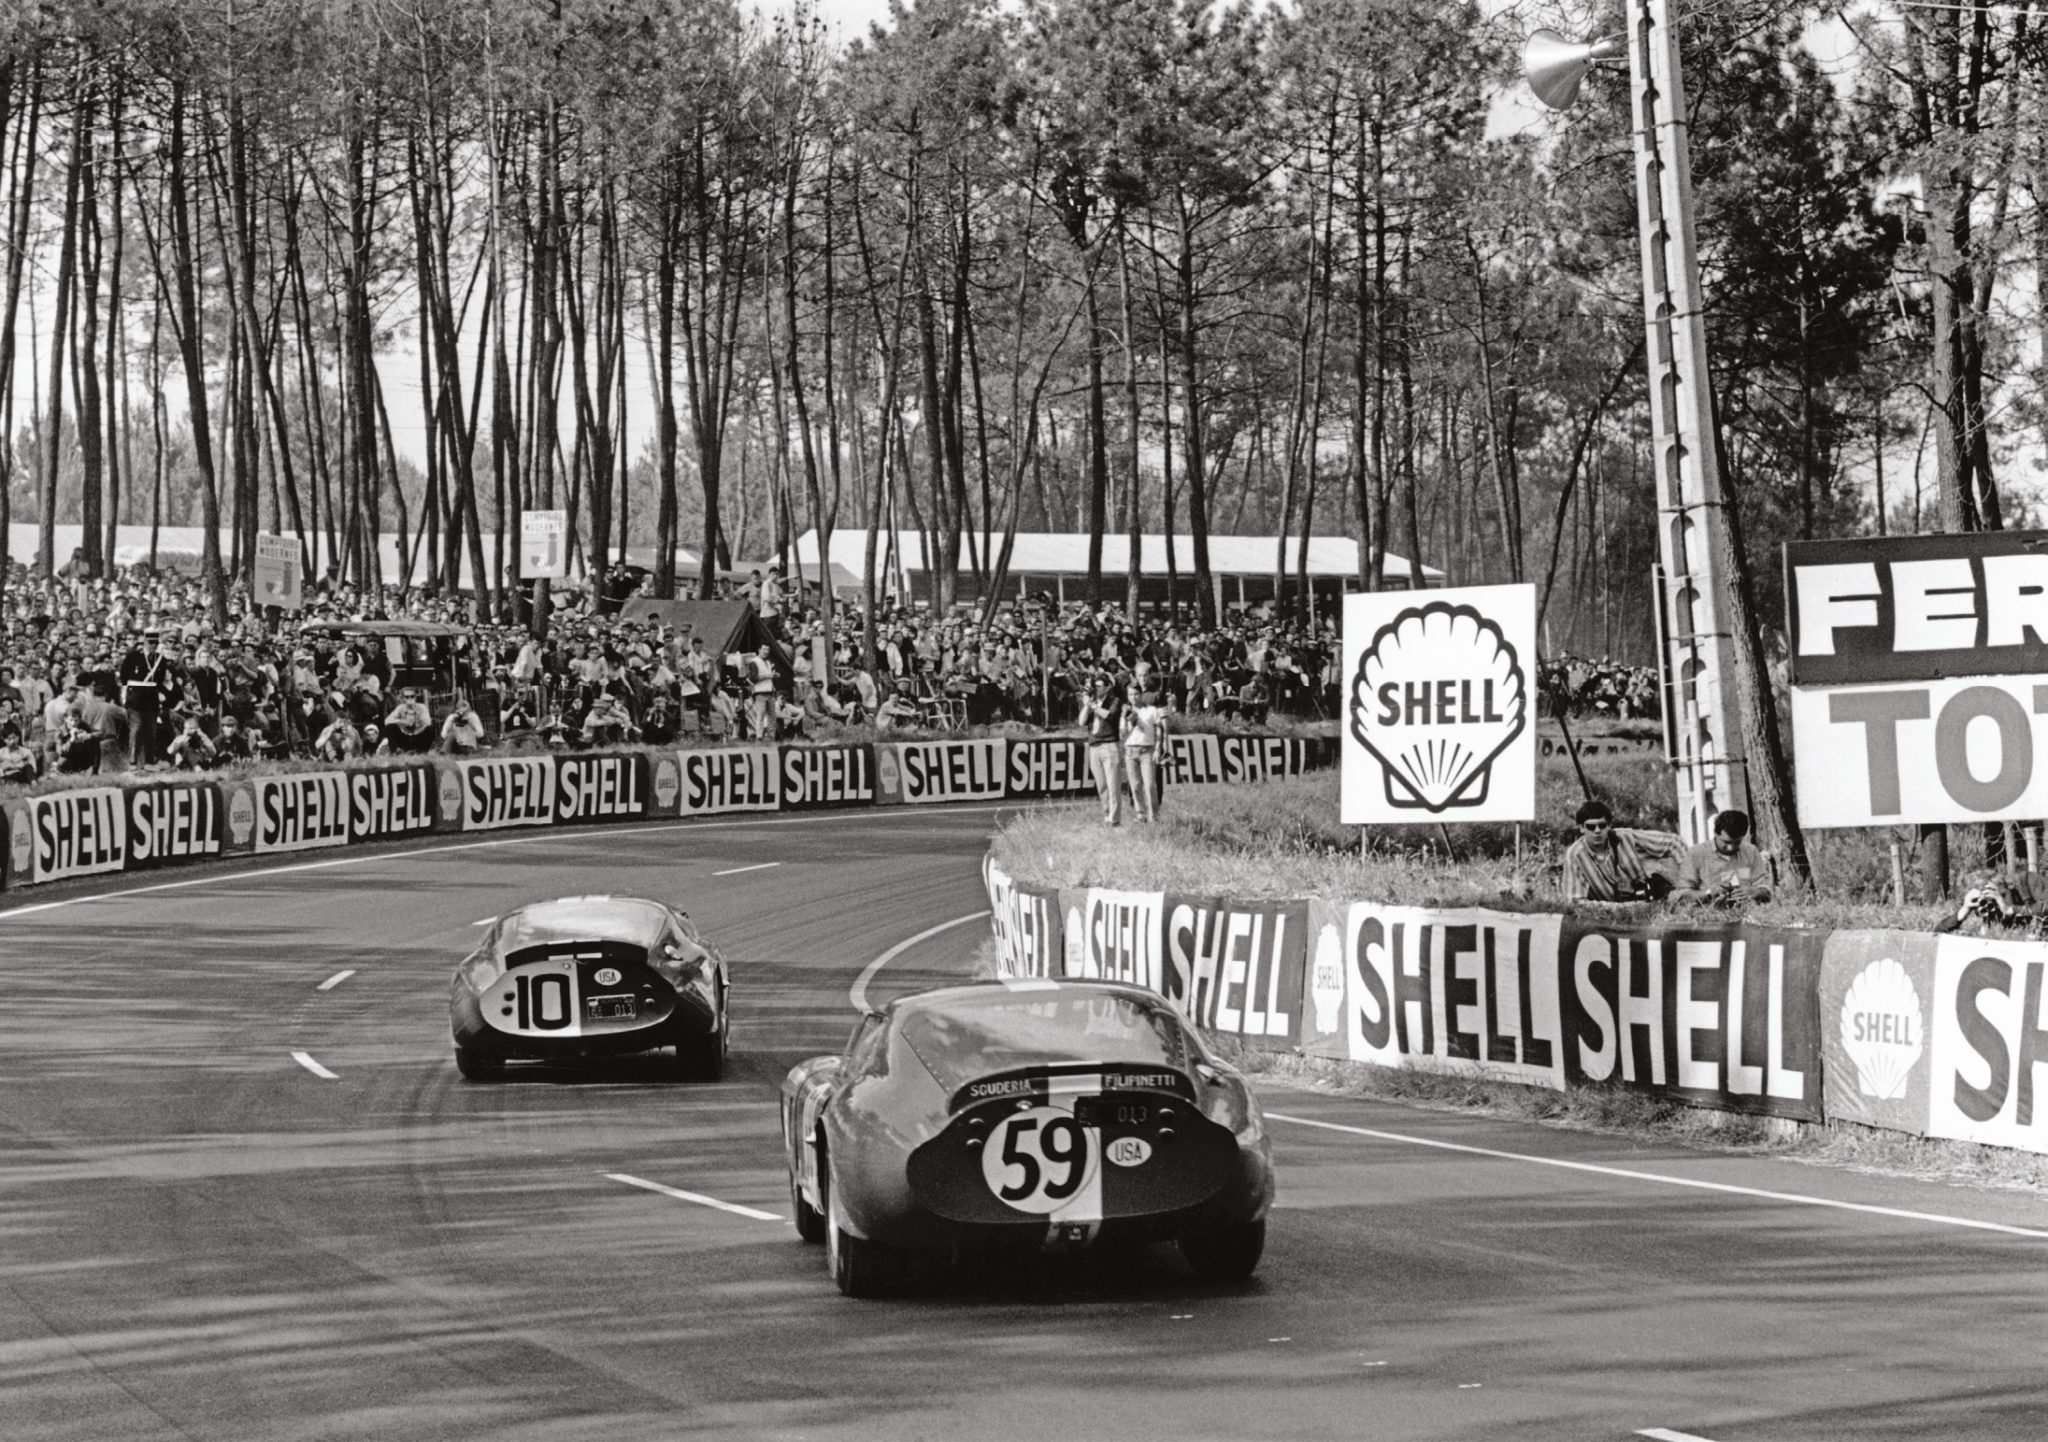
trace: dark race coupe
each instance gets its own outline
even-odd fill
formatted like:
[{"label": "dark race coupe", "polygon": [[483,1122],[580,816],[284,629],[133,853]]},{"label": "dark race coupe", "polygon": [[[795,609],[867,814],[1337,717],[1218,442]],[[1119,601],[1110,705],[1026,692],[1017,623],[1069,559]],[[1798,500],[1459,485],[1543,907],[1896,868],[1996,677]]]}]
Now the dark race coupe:
[{"label": "dark race coupe", "polygon": [[684,1074],[716,1081],[723,1073],[729,1043],[728,974],[725,962],[685,913],[657,901],[614,896],[579,896],[524,905],[495,919],[478,948],[457,967],[451,990],[451,1020],[456,1066],[471,1081],[498,1079],[509,1060],[591,1058],[673,1047]]},{"label": "dark race coupe", "polygon": [[814,1058],[793,1068],[782,1085],[782,1124],[796,1228],[805,1241],[824,1241],[832,1279],[849,1296],[876,1296],[901,1286],[919,1262],[967,1250],[1065,1251],[1094,1246],[1174,1241],[1196,1276],[1217,1282],[1246,1279],[1260,1260],[1274,1184],[1262,1115],[1242,1074],[1217,1058],[1164,998],[1136,986],[1094,981],[1007,980],[949,987],[902,998],[860,1020],[843,1054]]}]

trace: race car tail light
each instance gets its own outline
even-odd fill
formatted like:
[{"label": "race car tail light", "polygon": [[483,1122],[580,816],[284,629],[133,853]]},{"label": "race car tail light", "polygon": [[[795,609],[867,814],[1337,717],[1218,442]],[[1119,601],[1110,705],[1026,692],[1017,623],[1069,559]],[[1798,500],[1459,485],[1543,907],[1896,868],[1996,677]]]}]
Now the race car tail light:
[{"label": "race car tail light", "polygon": [[494,950],[482,950],[466,960],[462,967],[465,983],[471,991],[480,994],[500,977],[505,971],[504,963]]},{"label": "race car tail light", "polygon": [[673,987],[702,982],[709,968],[709,955],[698,948],[677,949],[673,947],[665,947],[650,954],[649,961],[659,975]]},{"label": "race car tail light", "polygon": [[1263,1133],[1262,1117],[1257,1107],[1251,1101],[1248,1092],[1242,1085],[1229,1080],[1219,1080],[1208,1086],[1202,1108],[1204,1115],[1211,1121],[1231,1132],[1241,1144],[1254,1145]]}]

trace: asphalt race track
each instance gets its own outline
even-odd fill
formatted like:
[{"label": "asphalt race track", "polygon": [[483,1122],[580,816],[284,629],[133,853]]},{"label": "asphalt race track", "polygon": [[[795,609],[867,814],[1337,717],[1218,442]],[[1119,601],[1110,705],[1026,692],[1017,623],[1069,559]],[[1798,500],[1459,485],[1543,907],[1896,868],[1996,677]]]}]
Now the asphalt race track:
[{"label": "asphalt race track", "polygon": [[[1282,1190],[1263,1269],[1245,1288],[1197,1287],[1170,1253],[965,1276],[909,1299],[844,1300],[788,1224],[774,1089],[791,1062],[844,1041],[861,977],[872,1001],[964,972],[985,926],[978,863],[994,814],[903,810],[527,836],[209,877],[73,900],[11,899],[0,932],[0,1440],[349,1439],[1171,1439],[1927,1439],[2048,1437],[2048,1205],[2038,1199],[1708,1154],[1266,1087]],[[681,899],[732,962],[737,1054],[724,1083],[675,1084],[662,1060],[528,1072],[493,1087],[459,1081],[447,1039],[447,981],[481,921],[519,901],[580,892],[642,892]]]}]

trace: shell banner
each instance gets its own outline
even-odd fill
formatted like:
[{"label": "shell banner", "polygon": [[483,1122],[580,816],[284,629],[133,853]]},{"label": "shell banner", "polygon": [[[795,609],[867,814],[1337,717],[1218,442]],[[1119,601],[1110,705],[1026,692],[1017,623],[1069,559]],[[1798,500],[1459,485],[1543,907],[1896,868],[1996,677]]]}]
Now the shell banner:
[{"label": "shell banner", "polygon": [[1248,901],[1168,894],[1163,903],[1165,956],[1163,991],[1186,1018],[1205,1030],[1236,1036],[1259,1050],[1293,1051],[1303,1039],[1304,960],[1310,919],[1307,901]]},{"label": "shell banner", "polygon": [[1829,1118],[1924,1135],[1929,1132],[1931,1064],[1927,1042],[1935,972],[1936,937],[1925,934],[1876,930],[1834,932],[1825,943],[1819,990],[1825,1079],[1825,1112]]},{"label": "shell banner", "polygon": [[1725,1111],[1816,1121],[1822,1117],[1822,1025],[1818,997],[1826,932],[1750,925],[1665,924],[1606,927],[1572,916],[1564,919],[1559,949],[1566,1080],[1574,1085],[1619,1085]]},{"label": "shell banner", "polygon": [[1342,649],[1345,689],[1341,738],[1341,817],[1348,825],[1531,820],[1535,814],[1535,688],[1534,587],[1524,584],[1429,591],[1356,593],[1345,598]]},{"label": "shell banner", "polygon": [[1936,938],[1928,1051],[1928,1134],[1941,1138],[2048,1153],[2048,1024],[2048,949],[2037,943],[1948,935]]},{"label": "shell banner", "polygon": [[[1559,991],[1560,917],[1554,914],[1497,912],[1478,908],[1431,909],[1358,902],[1338,907],[1334,954],[1343,967],[1345,1056],[1383,1066],[1496,1079],[1562,1090],[1566,1075]],[[1320,933],[1307,977],[1310,1003],[1319,1013],[1312,1036],[1326,1018],[1327,938]]]},{"label": "shell banner", "polygon": [[992,926],[997,952],[998,974],[1005,977],[1048,978],[1061,975],[1063,962],[1060,897],[1056,891],[1018,884],[996,865],[991,854],[983,859],[983,875],[991,906]]}]

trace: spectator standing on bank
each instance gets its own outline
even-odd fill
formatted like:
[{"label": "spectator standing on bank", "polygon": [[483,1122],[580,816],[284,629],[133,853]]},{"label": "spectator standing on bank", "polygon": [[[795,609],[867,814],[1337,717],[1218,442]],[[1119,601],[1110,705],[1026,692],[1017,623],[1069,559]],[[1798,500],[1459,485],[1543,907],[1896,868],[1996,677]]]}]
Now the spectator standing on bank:
[{"label": "spectator standing on bank", "polygon": [[779,638],[783,635],[782,618],[785,602],[785,586],[782,574],[782,561],[770,560],[767,576],[760,581],[758,600],[758,611],[761,619],[769,632]]},{"label": "spectator standing on bank", "polygon": [[163,687],[171,664],[158,629],[152,628],[144,632],[140,644],[129,649],[120,662],[117,673],[121,686],[121,696],[131,718],[134,735],[134,757],[137,765],[146,766],[159,759],[158,728],[164,709]]},{"label": "spectator standing on bank", "polygon": [[1148,689],[1139,692],[1124,712],[1121,722],[1124,766],[1136,814],[1144,823],[1156,822],[1160,783],[1159,756],[1167,724],[1167,714],[1158,692]]},{"label": "spectator standing on bank", "polygon": [[1112,826],[1120,825],[1122,804],[1122,763],[1120,755],[1124,706],[1111,677],[1105,674],[1097,677],[1090,692],[1081,704],[1079,720],[1087,732],[1089,763],[1103,809],[1105,823]]}]

